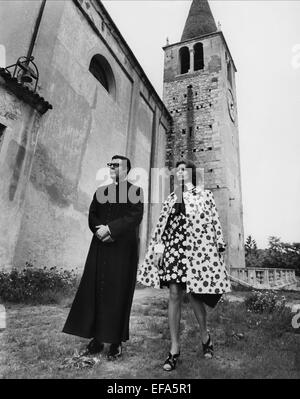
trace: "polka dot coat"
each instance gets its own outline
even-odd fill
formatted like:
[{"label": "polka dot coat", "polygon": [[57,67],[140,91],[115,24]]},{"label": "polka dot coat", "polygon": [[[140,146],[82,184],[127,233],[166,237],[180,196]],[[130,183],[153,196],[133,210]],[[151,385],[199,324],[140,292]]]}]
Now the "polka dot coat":
[{"label": "polka dot coat", "polygon": [[[187,224],[185,253],[187,269],[186,282],[186,288],[187,292],[210,294],[221,294],[230,291],[230,283],[224,261],[223,254],[218,250],[226,245],[224,240],[217,210],[212,192],[196,187],[195,190],[184,192],[183,195],[186,211]],[[160,288],[159,268],[155,260],[155,253],[158,244],[162,244],[162,235],[172,208],[176,201],[176,195],[172,192],[163,204],[158,222],[153,232],[144,261],[140,265],[138,271],[137,281],[147,286],[152,286],[156,288]]]}]

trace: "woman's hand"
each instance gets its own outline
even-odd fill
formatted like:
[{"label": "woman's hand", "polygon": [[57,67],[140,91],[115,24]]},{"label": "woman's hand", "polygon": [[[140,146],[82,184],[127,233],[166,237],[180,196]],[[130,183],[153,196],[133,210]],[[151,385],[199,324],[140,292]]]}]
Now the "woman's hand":
[{"label": "woman's hand", "polygon": [[154,260],[155,264],[156,264],[160,267],[162,266],[163,254],[164,253],[157,252],[155,253],[154,254]]},{"label": "woman's hand", "polygon": [[156,264],[160,267],[161,267],[163,258],[163,256],[165,248],[164,244],[160,243],[157,243],[154,247],[154,260],[155,264]]},{"label": "woman's hand", "polygon": [[218,248],[219,253],[221,253],[225,252],[226,249],[227,248],[221,245],[219,245]]}]

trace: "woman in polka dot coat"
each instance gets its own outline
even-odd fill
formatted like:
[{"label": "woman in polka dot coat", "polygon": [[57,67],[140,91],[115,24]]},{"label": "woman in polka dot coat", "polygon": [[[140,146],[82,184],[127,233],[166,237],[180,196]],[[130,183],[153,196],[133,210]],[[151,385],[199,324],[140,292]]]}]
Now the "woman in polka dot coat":
[{"label": "woman in polka dot coat", "polygon": [[176,190],[169,195],[162,207],[158,222],[153,232],[145,258],[138,271],[138,281],[147,286],[158,288],[169,287],[169,307],[168,311],[171,340],[171,349],[163,367],[167,372],[175,369],[177,360],[180,354],[180,343],[179,330],[181,314],[181,305],[184,290],[189,294],[190,301],[199,324],[204,357],[209,358],[213,357],[213,346],[211,336],[207,331],[206,322],[206,304],[212,308],[216,306],[223,293],[230,291],[230,284],[223,257],[226,245],[224,241],[221,227],[213,195],[209,190],[205,190],[196,185],[196,166],[190,161],[184,160],[178,162],[176,166]]}]

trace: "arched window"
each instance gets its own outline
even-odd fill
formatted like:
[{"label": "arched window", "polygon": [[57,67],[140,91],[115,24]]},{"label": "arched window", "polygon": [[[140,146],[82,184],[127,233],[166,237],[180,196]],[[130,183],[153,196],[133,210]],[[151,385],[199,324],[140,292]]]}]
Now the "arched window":
[{"label": "arched window", "polygon": [[115,80],[112,69],[109,64],[105,57],[99,54],[95,54],[92,58],[90,63],[89,70],[92,74],[101,84],[106,90],[109,93],[115,98],[116,87],[115,84]]},{"label": "arched window", "polygon": [[180,65],[180,73],[183,74],[188,72],[190,68],[190,53],[188,47],[183,47],[179,49]]},{"label": "arched window", "polygon": [[201,43],[196,43],[194,46],[194,71],[200,70],[204,68],[204,59],[203,44]]}]

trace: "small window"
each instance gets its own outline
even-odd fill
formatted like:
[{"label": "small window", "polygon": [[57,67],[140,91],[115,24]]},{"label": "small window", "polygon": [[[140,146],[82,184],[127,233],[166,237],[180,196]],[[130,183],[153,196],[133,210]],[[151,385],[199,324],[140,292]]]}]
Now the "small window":
[{"label": "small window", "polygon": [[204,68],[204,61],[203,44],[201,43],[196,43],[194,46],[194,69],[195,71],[200,70]]},{"label": "small window", "polygon": [[4,140],[4,133],[6,126],[5,126],[0,123],[0,150],[1,152],[1,148]]},{"label": "small window", "polygon": [[227,63],[227,75],[228,81],[230,84],[232,88],[232,65],[230,60],[228,60]]},{"label": "small window", "polygon": [[115,96],[116,89],[115,85],[115,81],[112,69],[106,58],[99,54],[93,56],[90,63],[89,70],[94,77],[98,80],[108,93],[110,93],[114,98]]},{"label": "small window", "polygon": [[190,52],[188,48],[189,47],[183,47],[179,49],[180,65],[180,73],[183,74],[188,72],[190,68]]}]

